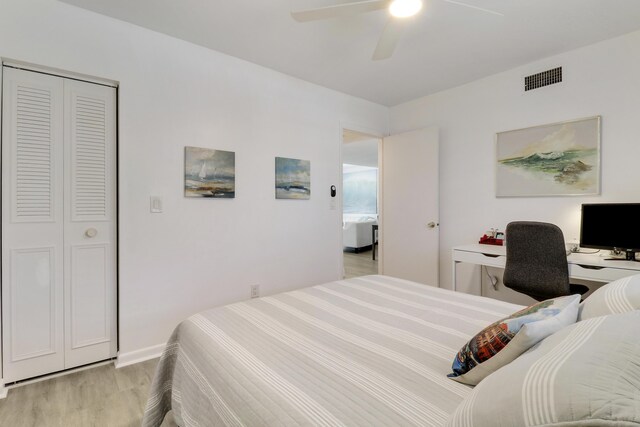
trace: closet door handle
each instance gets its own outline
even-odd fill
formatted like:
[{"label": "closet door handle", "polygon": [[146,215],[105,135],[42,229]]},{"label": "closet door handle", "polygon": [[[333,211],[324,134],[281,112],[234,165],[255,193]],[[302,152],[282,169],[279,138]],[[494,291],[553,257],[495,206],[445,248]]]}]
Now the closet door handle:
[{"label": "closet door handle", "polygon": [[98,233],[98,231],[94,228],[90,228],[85,231],[85,236],[89,238],[91,238],[95,237]]}]

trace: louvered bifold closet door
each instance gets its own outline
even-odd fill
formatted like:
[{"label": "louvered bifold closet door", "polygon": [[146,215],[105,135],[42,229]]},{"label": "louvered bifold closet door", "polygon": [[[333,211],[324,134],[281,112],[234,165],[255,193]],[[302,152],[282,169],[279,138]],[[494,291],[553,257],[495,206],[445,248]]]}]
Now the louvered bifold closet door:
[{"label": "louvered bifold closet door", "polygon": [[46,75],[3,68],[2,166],[2,321],[3,343],[3,378],[6,383],[64,369],[63,292],[63,103],[63,79]]},{"label": "louvered bifold closet door", "polygon": [[65,181],[66,185],[65,210],[65,315],[66,367],[69,368],[116,356],[116,160],[116,137],[115,133],[116,107],[116,88],[76,81],[65,80]]}]

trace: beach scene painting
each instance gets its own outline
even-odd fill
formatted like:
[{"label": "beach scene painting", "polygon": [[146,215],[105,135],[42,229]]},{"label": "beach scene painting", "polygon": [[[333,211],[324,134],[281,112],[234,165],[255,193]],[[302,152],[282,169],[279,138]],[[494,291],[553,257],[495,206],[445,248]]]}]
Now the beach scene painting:
[{"label": "beach scene painting", "polygon": [[275,160],[275,189],[276,199],[300,199],[305,200],[310,199],[310,161],[304,160],[276,157]]},{"label": "beach scene painting", "polygon": [[496,197],[568,196],[573,195],[596,195],[600,193],[600,116],[590,118],[498,133],[496,140],[497,166],[496,179]]},{"label": "beach scene painting", "polygon": [[235,152],[195,147],[185,147],[185,197],[210,198],[235,198]]}]

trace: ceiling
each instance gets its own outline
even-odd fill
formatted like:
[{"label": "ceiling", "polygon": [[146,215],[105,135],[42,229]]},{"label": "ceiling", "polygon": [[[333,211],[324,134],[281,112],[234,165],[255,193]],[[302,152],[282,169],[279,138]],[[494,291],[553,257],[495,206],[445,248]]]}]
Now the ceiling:
[{"label": "ceiling", "polygon": [[345,143],[342,147],[342,159],[343,165],[354,165],[378,168],[378,147],[379,139],[370,139],[361,140],[349,143]]},{"label": "ceiling", "polygon": [[503,17],[460,6],[440,0],[426,0],[421,14],[406,21],[406,30],[392,58],[383,61],[371,62],[371,56],[388,17],[386,10],[317,22],[297,23],[290,17],[290,11],[350,2],[341,0],[60,0],[65,2],[167,34],[345,93],[384,105],[391,106],[468,82],[556,54],[640,29],[640,0],[459,0],[470,4],[504,13]]},{"label": "ceiling", "polygon": [[369,135],[364,133],[347,129],[343,129],[343,135],[342,140],[343,144],[347,144],[360,141],[375,139],[380,139],[373,136],[374,135]]}]

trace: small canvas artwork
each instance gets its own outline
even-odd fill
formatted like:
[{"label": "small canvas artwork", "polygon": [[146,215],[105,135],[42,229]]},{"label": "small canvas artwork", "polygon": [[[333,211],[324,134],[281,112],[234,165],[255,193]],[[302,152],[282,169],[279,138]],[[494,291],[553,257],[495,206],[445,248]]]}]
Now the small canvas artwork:
[{"label": "small canvas artwork", "polygon": [[275,187],[276,199],[310,199],[310,161],[277,157],[275,159]]},{"label": "small canvas artwork", "polygon": [[595,195],[600,193],[600,116],[578,120],[498,133],[496,141],[497,164],[496,179],[496,197],[529,196],[550,196]]},{"label": "small canvas artwork", "polygon": [[185,197],[210,198],[235,198],[235,152],[194,147],[185,147]]}]

